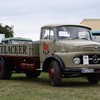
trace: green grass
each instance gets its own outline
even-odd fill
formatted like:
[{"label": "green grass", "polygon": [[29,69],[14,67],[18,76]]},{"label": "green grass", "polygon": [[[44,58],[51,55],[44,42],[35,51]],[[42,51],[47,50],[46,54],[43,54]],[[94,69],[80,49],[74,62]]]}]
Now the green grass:
[{"label": "green grass", "polygon": [[24,74],[13,74],[12,78],[9,80],[0,80],[0,100],[100,100],[100,83],[96,85],[90,85],[86,79],[84,78],[71,78],[63,79],[62,85],[59,87],[52,87],[49,82],[48,78],[48,74],[42,73],[40,77],[37,79],[27,79]]}]

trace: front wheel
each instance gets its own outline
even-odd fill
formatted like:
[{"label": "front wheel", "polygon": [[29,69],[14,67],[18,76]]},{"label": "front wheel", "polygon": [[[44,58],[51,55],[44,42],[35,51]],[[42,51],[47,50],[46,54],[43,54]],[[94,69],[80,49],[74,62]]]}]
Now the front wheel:
[{"label": "front wheel", "polygon": [[60,66],[58,62],[58,61],[55,60],[51,62],[49,68],[49,78],[52,86],[59,86],[61,83],[61,71]]},{"label": "front wheel", "polygon": [[87,78],[90,84],[97,84],[99,82],[100,78],[100,74],[91,74],[87,76]]}]

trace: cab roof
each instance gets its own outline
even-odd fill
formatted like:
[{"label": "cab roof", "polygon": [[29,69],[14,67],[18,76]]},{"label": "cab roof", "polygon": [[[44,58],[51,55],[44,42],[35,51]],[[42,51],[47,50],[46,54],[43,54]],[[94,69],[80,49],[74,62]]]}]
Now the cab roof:
[{"label": "cab roof", "polygon": [[87,28],[91,30],[91,28],[87,26],[79,24],[80,25],[76,24],[49,24],[51,25],[46,25],[41,28],[41,29],[44,28],[55,28],[63,26],[71,26],[82,27]]}]

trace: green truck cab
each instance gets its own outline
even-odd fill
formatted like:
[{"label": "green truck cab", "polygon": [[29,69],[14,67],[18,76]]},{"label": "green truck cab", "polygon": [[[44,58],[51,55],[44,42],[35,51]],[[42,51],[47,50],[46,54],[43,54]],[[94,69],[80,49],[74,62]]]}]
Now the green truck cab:
[{"label": "green truck cab", "polygon": [[24,43],[28,44],[26,43],[32,43],[33,41],[32,40],[28,38],[16,37],[13,37],[9,38],[5,38],[1,40],[1,43],[4,44],[26,44]]},{"label": "green truck cab", "polygon": [[8,78],[6,79],[11,78],[12,71],[21,72],[25,73],[27,77],[35,78],[39,76],[42,71],[47,72],[48,72],[51,85],[55,86],[59,86],[61,83],[61,79],[63,78],[76,77],[85,77],[88,79],[89,83],[96,84],[99,82],[100,78],[100,43],[96,42],[92,40],[91,28],[87,27],[88,26],[76,25],[68,25],[62,24],[64,25],[48,25],[44,26],[41,28],[40,39],[39,41],[34,41],[33,43],[29,44],[8,44],[10,45],[2,44],[0,46],[0,78],[3,79]]}]

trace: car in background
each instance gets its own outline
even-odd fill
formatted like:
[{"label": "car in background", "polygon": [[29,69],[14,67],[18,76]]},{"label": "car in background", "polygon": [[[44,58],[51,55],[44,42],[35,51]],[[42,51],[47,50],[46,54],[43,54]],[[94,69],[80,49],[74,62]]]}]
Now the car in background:
[{"label": "car in background", "polygon": [[4,44],[28,44],[34,42],[32,40],[28,38],[16,37],[12,37],[10,38],[6,38],[1,40],[1,43]]},{"label": "car in background", "polygon": [[96,31],[92,31],[93,40],[99,42],[100,42],[100,30],[94,30]]}]

